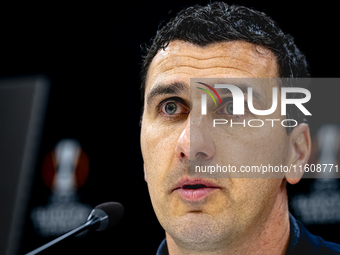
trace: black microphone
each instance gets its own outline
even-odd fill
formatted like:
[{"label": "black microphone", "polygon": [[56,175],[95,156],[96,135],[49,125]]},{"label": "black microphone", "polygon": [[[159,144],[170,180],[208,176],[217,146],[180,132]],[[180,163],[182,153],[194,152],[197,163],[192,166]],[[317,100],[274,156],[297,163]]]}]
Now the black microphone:
[{"label": "black microphone", "polygon": [[120,203],[114,202],[109,202],[98,205],[94,208],[90,214],[86,222],[82,225],[53,240],[46,244],[24,255],[33,255],[38,253],[67,238],[78,234],[83,231],[88,229],[92,230],[101,231],[112,227],[118,223],[121,219],[123,215],[124,211],[124,207]]}]

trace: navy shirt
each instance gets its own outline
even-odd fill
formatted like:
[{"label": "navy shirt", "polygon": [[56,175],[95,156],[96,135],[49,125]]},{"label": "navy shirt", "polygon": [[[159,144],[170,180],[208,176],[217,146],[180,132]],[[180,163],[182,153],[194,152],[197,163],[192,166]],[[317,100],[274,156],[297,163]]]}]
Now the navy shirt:
[{"label": "navy shirt", "polygon": [[[286,252],[286,255],[299,255],[303,254],[310,255],[340,255],[340,245],[335,243],[325,241],[325,240],[308,232],[306,228],[289,213],[290,227],[290,235],[288,244]],[[166,239],[164,239],[158,248],[156,255],[168,255],[168,251],[167,246]]]}]

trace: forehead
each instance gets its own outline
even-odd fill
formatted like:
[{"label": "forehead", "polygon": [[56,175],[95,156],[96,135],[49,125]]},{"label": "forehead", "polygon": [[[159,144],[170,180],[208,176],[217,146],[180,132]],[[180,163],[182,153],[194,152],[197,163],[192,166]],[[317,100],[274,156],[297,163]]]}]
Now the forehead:
[{"label": "forehead", "polygon": [[271,51],[264,47],[255,45],[248,42],[240,41],[225,42],[217,43],[202,47],[191,43],[177,40],[170,43],[167,48],[159,50],[150,65],[146,81],[146,93],[150,90],[153,85],[161,82],[164,83],[175,81],[184,81],[190,84],[190,78],[204,77],[209,78],[213,77],[220,78],[271,78],[278,77],[278,69],[276,57]]}]

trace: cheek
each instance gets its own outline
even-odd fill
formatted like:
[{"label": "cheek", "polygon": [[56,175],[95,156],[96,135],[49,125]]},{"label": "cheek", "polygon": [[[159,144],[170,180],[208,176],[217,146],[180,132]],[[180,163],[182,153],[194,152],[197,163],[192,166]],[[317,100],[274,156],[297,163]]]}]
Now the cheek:
[{"label": "cheek", "polygon": [[154,174],[152,173],[155,172],[160,173],[167,169],[169,164],[172,160],[174,156],[175,148],[177,140],[176,137],[175,130],[170,130],[167,128],[162,129],[159,125],[155,124],[149,125],[143,125],[141,135],[141,146],[145,168],[149,177]]},{"label": "cheek", "polygon": [[233,182],[234,190],[232,193],[232,199],[237,202],[237,208],[235,208],[235,214],[239,219],[239,221],[247,225],[251,222],[254,222],[254,218],[269,215],[275,202],[279,189],[282,179],[252,178],[236,178]]},{"label": "cheek", "polygon": [[170,125],[162,125],[155,123],[151,123],[147,121],[143,121],[141,136],[141,146],[144,163],[144,169],[146,172],[147,180],[151,199],[160,199],[164,192],[164,180],[176,163],[175,149],[177,144],[178,139],[181,133],[177,128]]},{"label": "cheek", "polygon": [[245,166],[255,166],[263,164],[281,165],[286,163],[288,159],[289,149],[289,138],[285,132],[284,128],[272,129],[264,128],[261,130],[262,127],[258,129],[248,129],[248,132],[238,129],[239,133],[230,134],[226,133],[222,137],[219,132],[214,138],[219,162],[220,161],[225,165],[229,164],[236,167]]}]

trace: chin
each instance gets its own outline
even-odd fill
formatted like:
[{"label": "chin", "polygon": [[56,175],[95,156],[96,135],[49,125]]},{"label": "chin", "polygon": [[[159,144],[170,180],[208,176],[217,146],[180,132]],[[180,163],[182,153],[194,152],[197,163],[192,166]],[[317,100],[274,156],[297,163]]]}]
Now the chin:
[{"label": "chin", "polygon": [[227,220],[224,220],[222,225],[219,221],[214,220],[210,215],[204,213],[196,212],[191,212],[175,220],[174,219],[167,223],[165,230],[176,243],[185,245],[185,246],[202,251],[206,246],[211,252],[213,246],[226,241],[230,235],[228,233],[231,226],[228,224]]}]

